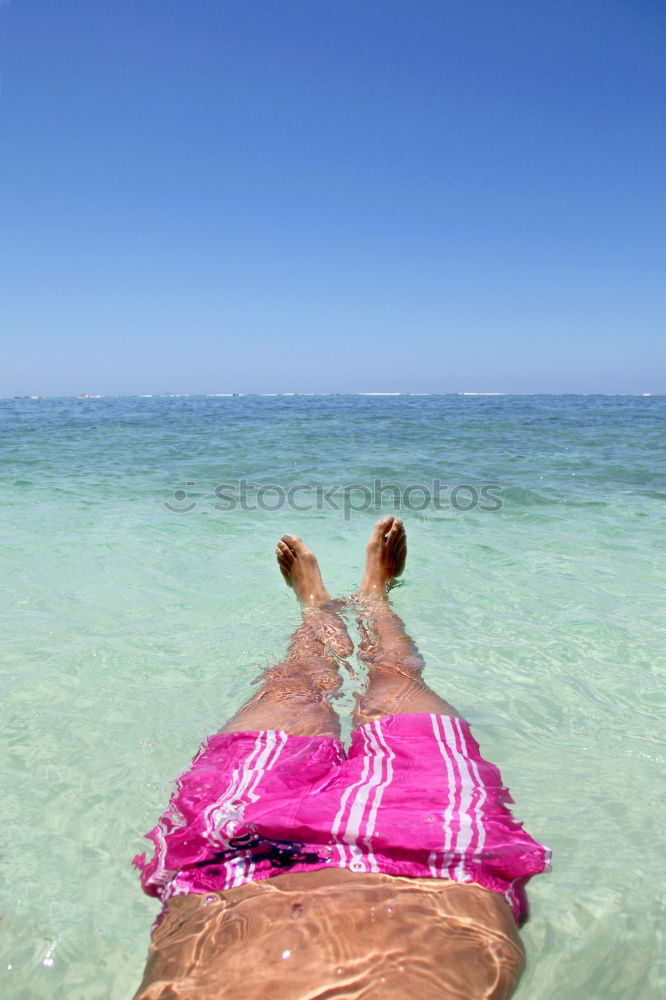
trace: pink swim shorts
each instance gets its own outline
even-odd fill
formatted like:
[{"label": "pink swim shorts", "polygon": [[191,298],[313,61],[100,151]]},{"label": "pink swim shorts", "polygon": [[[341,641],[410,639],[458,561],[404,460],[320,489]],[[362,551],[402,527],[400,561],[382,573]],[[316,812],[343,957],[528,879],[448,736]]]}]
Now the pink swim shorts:
[{"label": "pink swim shorts", "polygon": [[380,718],[355,730],[348,754],[340,741],[331,737],[297,737],[278,730],[213,735],[203,743],[190,768],[179,779],[168,809],[147,837],[155,846],[150,862],[143,854],[134,858],[145,892],[166,901],[174,895],[225,890],[282,873],[330,867],[414,877],[432,877],[475,883],[505,896],[519,924],[526,918],[526,880],[550,867],[550,850],[532,839],[512,817],[507,806],[512,800],[497,768],[482,758],[468,723],[460,718],[430,714],[402,714]]}]

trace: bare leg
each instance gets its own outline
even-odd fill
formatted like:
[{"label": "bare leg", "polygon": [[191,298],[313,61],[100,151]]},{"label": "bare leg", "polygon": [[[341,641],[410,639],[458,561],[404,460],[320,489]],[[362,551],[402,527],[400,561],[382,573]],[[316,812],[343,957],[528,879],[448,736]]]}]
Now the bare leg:
[{"label": "bare leg", "polygon": [[340,736],[339,720],[328,699],[342,684],[337,665],[352,652],[352,645],[342,620],[336,613],[330,595],[324,586],[315,554],[295,535],[284,535],[277,544],[276,553],[280,569],[287,584],[293,588],[303,608],[303,622],[294,634],[286,659],[265,671],[261,689],[231,718],[222,732],[256,731],[266,729],[279,729],[298,736],[325,735]]},{"label": "bare leg", "polygon": [[406,634],[404,625],[388,604],[387,592],[393,580],[403,572],[407,554],[406,535],[402,521],[392,515],[378,521],[371,535],[366,552],[365,572],[357,597],[363,609],[365,621],[359,620],[361,635],[360,655],[368,669],[368,685],[365,693],[358,701],[354,715],[354,726],[362,725],[384,715],[412,713],[434,713],[442,715],[460,715],[453,707],[428,687],[421,678],[424,662],[411,638]]}]

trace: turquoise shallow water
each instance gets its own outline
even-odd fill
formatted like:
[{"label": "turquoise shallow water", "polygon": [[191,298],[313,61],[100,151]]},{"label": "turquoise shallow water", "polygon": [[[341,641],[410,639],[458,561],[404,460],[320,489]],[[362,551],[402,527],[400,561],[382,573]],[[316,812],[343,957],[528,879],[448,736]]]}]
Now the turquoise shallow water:
[{"label": "turquoise shallow water", "polygon": [[[531,881],[531,918],[524,931],[529,964],[517,996],[523,1000],[653,1000],[666,994],[664,887],[664,623],[666,466],[664,460],[666,397],[388,397],[247,397],[0,400],[3,589],[2,760],[5,806],[0,857],[1,995],[19,999],[130,997],[140,977],[156,903],[142,895],[129,861],[168,798],[170,779],[187,765],[202,738],[216,729],[249,692],[258,670],[281,656],[299,613],[273,562],[274,541],[285,529],[300,533],[318,553],[329,590],[348,594],[359,580],[365,539],[378,511],[369,493],[377,480],[397,487],[411,543],[407,571],[392,600],[427,659],[429,682],[470,719],[483,753],[500,766],[528,830],[554,849],[554,872]],[[394,513],[395,492],[386,489],[380,510]],[[441,510],[425,502],[438,479]],[[288,509],[287,491],[300,485],[291,500],[307,510]]]}]

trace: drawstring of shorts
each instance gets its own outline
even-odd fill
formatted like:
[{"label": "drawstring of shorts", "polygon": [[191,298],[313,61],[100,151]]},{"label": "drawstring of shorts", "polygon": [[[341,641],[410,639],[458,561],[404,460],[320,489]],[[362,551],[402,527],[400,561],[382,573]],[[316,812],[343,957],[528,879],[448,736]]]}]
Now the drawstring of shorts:
[{"label": "drawstring of shorts", "polygon": [[296,863],[314,863],[322,860],[316,852],[303,851],[304,843],[285,840],[274,840],[255,834],[247,834],[240,837],[230,839],[228,848],[205,859],[183,867],[190,868],[202,868],[226,862],[245,854],[254,862],[268,860],[277,868],[287,868]]}]

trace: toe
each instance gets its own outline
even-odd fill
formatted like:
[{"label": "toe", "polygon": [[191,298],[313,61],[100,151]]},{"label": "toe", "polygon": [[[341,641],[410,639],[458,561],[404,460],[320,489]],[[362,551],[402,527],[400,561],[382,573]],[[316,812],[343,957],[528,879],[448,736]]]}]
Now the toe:
[{"label": "toe", "polygon": [[394,518],[386,534],[386,544],[393,544],[404,532],[403,524],[401,520],[397,518]]},{"label": "toe", "polygon": [[297,555],[302,557],[311,554],[310,549],[305,544],[299,536],[293,535],[287,535],[282,537],[287,540],[287,543],[292,551]]},{"label": "toe", "polygon": [[377,521],[373,529],[370,540],[372,542],[382,542],[389,531],[390,530],[395,519],[393,515],[386,515]]},{"label": "toe", "polygon": [[280,542],[284,547],[285,552],[289,555],[290,558],[295,558],[299,552],[302,545],[301,541],[297,536],[289,534],[285,534],[280,537]]}]

